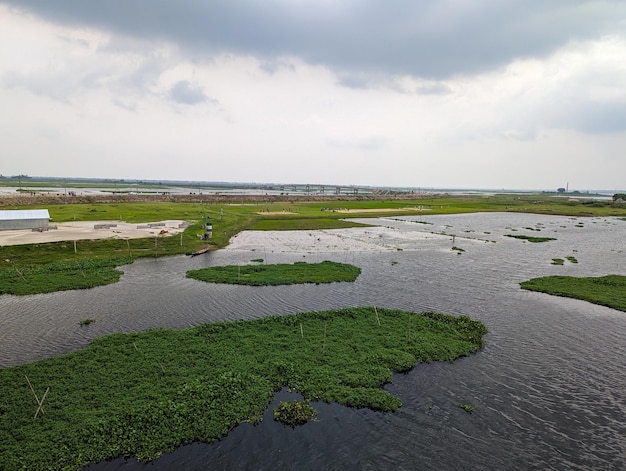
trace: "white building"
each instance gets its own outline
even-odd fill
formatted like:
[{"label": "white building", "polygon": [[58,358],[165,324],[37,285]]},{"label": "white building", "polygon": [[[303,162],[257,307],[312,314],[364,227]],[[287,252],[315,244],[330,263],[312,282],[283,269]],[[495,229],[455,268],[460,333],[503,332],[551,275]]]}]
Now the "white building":
[{"label": "white building", "polygon": [[35,210],[0,210],[0,230],[41,229],[47,229],[49,224],[50,217],[47,209],[39,209]]}]

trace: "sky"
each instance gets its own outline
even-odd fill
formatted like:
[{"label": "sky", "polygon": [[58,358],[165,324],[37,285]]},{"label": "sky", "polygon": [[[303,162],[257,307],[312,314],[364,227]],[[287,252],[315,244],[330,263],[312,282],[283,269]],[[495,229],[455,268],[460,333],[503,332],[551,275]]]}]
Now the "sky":
[{"label": "sky", "polygon": [[626,0],[176,0],[0,0],[0,174],[63,177],[384,186],[420,188],[442,188],[620,190],[626,189]]}]

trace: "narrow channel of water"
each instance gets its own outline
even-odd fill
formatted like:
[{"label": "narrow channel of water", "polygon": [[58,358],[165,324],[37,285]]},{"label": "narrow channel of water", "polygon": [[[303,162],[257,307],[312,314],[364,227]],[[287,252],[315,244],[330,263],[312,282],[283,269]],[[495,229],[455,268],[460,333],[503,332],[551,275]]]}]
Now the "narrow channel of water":
[{"label": "narrow channel of water", "polygon": [[[206,322],[362,305],[374,305],[417,311],[432,310],[477,318],[489,327],[485,348],[479,353],[455,362],[419,365],[407,375],[396,375],[388,389],[402,399],[404,405],[398,413],[388,414],[346,408],[335,404],[316,404],[320,420],[295,429],[287,428],[271,420],[271,406],[260,425],[240,425],[219,443],[187,445],[149,464],[120,459],[91,466],[88,470],[243,469],[577,469],[626,469],[626,313],[579,301],[523,291],[518,283],[532,277],[556,274],[596,276],[612,273],[626,275],[626,221],[608,218],[583,218],[498,213],[443,216],[421,216],[375,220],[380,225],[391,227],[379,252],[284,253],[270,248],[260,255],[258,251],[226,250],[195,258],[178,257],[139,261],[127,267],[120,283],[90,290],[23,297],[0,296],[0,366],[5,367],[75,350],[104,333],[141,330],[156,327],[181,328]],[[210,265],[244,263],[262,257],[269,263],[331,259],[361,266],[363,273],[355,283],[254,288],[206,284],[184,278],[185,270]],[[505,233],[557,238],[547,243],[531,243],[508,238]],[[406,242],[411,231],[448,234],[418,243]],[[551,260],[572,255],[579,262],[553,266]],[[456,406],[461,402],[475,405],[474,414],[468,414]],[[97,321],[82,328],[78,323],[87,316]],[[452,236],[462,253],[452,250]]]}]

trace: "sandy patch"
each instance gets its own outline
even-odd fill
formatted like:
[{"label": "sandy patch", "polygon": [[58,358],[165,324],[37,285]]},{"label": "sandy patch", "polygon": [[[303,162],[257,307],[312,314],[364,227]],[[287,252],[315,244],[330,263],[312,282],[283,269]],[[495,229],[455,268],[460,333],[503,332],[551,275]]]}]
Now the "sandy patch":
[{"label": "sandy patch", "polygon": [[230,251],[254,251],[284,253],[321,253],[355,251],[359,252],[413,250],[424,248],[433,244],[439,245],[443,243],[448,244],[450,236],[413,231],[403,231],[386,227],[369,227],[367,228],[352,228],[344,229],[284,231],[244,231],[233,237],[225,250]]},{"label": "sandy patch", "polygon": [[[40,232],[28,230],[18,230],[0,231],[0,246],[44,243],[60,241],[85,240],[115,238],[124,239],[144,238],[158,236],[168,236],[183,232],[187,224],[181,220],[167,220],[158,222],[133,224],[119,221],[80,221],[51,224],[55,229],[51,228],[47,231]],[[162,235],[160,231],[166,231]]]}]

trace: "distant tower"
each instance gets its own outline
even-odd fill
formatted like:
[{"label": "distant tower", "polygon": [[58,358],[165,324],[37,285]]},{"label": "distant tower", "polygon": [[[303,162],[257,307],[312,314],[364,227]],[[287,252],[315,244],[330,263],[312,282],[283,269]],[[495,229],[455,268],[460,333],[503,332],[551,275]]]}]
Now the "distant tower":
[{"label": "distant tower", "polygon": [[570,192],[569,191],[569,182],[567,182],[566,185],[566,193]]}]

